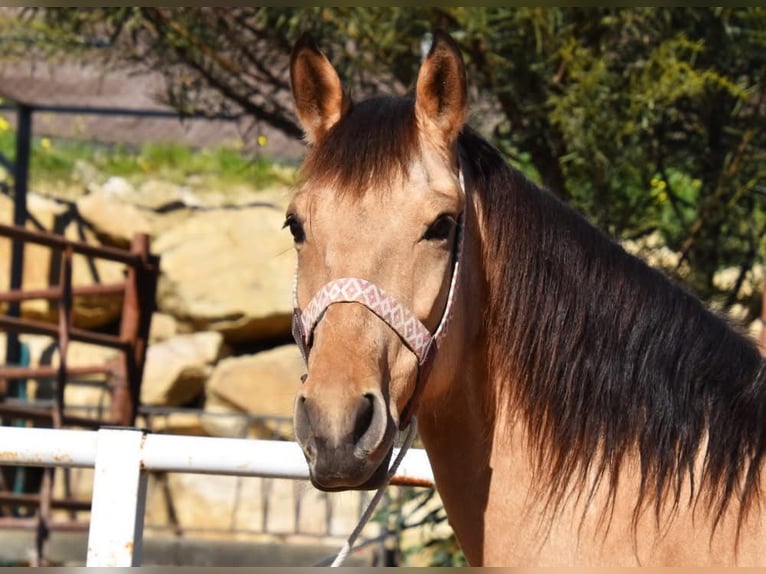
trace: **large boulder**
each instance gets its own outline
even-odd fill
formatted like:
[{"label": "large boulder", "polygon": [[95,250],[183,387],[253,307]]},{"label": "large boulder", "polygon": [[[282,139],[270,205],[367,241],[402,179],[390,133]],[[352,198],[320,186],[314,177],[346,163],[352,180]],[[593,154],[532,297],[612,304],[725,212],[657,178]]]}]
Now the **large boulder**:
[{"label": "large boulder", "polygon": [[284,201],[274,201],[266,196],[261,203],[232,209],[200,210],[158,237],[152,248],[162,257],[161,274],[158,289],[158,308],[187,324],[194,330],[213,330],[222,333],[228,342],[260,341],[288,335],[290,331],[291,311],[291,293],[295,262],[290,236],[281,229],[284,221]]},{"label": "large boulder", "polygon": [[129,183],[122,178],[110,178],[103,186],[80,198],[76,202],[78,211],[82,218],[92,226],[98,236],[105,244],[128,248],[131,243],[133,236],[137,233],[152,234],[152,215],[150,211],[142,209],[124,200],[136,192]]},{"label": "large boulder", "polygon": [[[26,228],[58,233],[71,240],[96,245],[101,245],[94,233],[87,228],[68,204],[49,199],[35,193],[28,193],[28,210],[31,216]],[[24,250],[24,264],[22,286],[24,290],[40,289],[59,284],[61,257],[58,251],[32,243],[26,243]],[[76,327],[95,328],[115,322],[121,314],[123,298],[121,294],[75,296],[73,308],[73,321]],[[116,283],[124,280],[124,265],[110,261],[77,255],[73,256],[73,286]],[[25,301],[21,306],[22,316],[29,318],[50,321],[57,321],[57,307],[55,303],[44,300]],[[13,220],[13,201],[0,193],[0,223],[11,224]],[[0,261],[10,262],[11,257],[11,240],[0,236]],[[10,283],[10,264],[0,265],[0,290],[8,290]]]},{"label": "large boulder", "polygon": [[250,355],[226,358],[216,366],[206,385],[206,400],[203,424],[210,434],[220,436],[244,436],[241,417],[236,416],[243,413],[259,415],[249,428],[252,435],[262,438],[287,437],[291,435],[289,419],[292,415],[294,399],[301,376],[306,370],[298,348],[291,344]]},{"label": "large boulder", "polygon": [[[155,525],[163,525],[183,531],[197,528],[227,530],[234,529],[253,532],[262,529],[265,536],[282,541],[295,537],[295,543],[305,542],[307,537],[315,539],[319,536],[342,540],[352,531],[359,519],[359,510],[370,496],[363,491],[353,491],[336,494],[323,493],[311,487],[307,481],[280,480],[267,478],[223,476],[183,473],[170,473],[163,477],[152,477],[149,482],[145,522]],[[362,538],[372,538],[379,534],[380,525],[371,521],[361,532]],[[172,519],[167,510],[171,507],[176,511]],[[165,484],[158,484],[161,479]]]},{"label": "large boulder", "polygon": [[292,343],[254,354],[224,359],[217,365],[206,386],[206,396],[215,395],[227,401],[243,411],[268,416],[291,416],[295,394],[302,374],[307,371],[298,347]]},{"label": "large boulder", "polygon": [[206,394],[203,414],[198,418],[205,433],[211,436],[231,438],[273,438],[269,436],[264,436],[258,432],[250,433],[251,425],[248,414],[239,409],[233,404],[214,394]]},{"label": "large boulder", "polygon": [[215,363],[227,352],[221,334],[214,332],[201,332],[192,334],[175,336],[148,346],[141,390],[141,403],[148,405],[182,405],[201,395]]},{"label": "large boulder", "polygon": [[[52,252],[49,248],[30,243],[26,243],[24,249],[24,265],[22,279],[22,287],[28,290],[41,288],[49,286],[53,280],[49,276],[51,269]],[[67,209],[64,205],[30,192],[27,197],[27,209],[32,219],[47,230],[51,230],[65,213]],[[12,249],[12,241],[3,235],[0,239],[0,262],[7,262],[0,266],[0,288],[4,291],[10,288],[10,265]],[[51,311],[49,303],[44,300],[35,300],[22,303],[21,310],[23,316],[34,318],[47,318]],[[0,223],[8,225],[13,224],[14,203],[12,199],[0,193]],[[26,227],[30,229],[35,229],[31,222]],[[59,280],[55,277],[54,282]]]},{"label": "large boulder", "polygon": [[177,321],[171,316],[167,314],[159,312],[154,312],[152,316],[149,334],[149,344],[153,344],[173,337],[181,333]]},{"label": "large boulder", "polygon": [[188,187],[163,180],[149,179],[135,186],[124,178],[114,176],[109,178],[102,184],[91,182],[88,186],[89,193],[77,199],[77,206],[81,215],[96,231],[105,243],[120,246],[128,246],[135,233],[146,233],[154,237],[158,236],[191,216],[195,210],[204,205]]}]

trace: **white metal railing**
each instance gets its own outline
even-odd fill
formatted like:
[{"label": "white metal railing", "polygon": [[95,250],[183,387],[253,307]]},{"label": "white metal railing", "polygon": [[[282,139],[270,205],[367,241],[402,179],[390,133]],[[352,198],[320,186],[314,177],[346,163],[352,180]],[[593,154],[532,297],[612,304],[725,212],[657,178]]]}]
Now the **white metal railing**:
[{"label": "white metal railing", "polygon": [[[306,463],[298,445],[294,442],[251,439],[223,438],[154,434],[140,429],[126,428],[103,428],[96,431],[29,428],[0,427],[0,465],[94,468],[93,486],[86,566],[108,566],[115,567],[140,565],[147,480],[149,471],[162,471],[307,480],[308,475]],[[433,484],[433,475],[424,449],[411,449],[406,454],[395,476],[395,482]]]}]

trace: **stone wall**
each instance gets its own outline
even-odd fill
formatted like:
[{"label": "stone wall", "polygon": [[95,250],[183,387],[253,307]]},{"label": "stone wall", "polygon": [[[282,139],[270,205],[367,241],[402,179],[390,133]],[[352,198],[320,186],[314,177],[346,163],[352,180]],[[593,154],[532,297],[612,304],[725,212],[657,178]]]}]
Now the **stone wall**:
[{"label": "stone wall", "polygon": [[[167,407],[200,406],[216,412],[255,413],[290,417],[293,395],[303,369],[299,352],[290,339],[291,289],[295,264],[291,240],[282,228],[289,188],[190,191],[188,187],[153,180],[136,187],[120,177],[86,182],[82,189],[63,198],[29,193],[30,226],[60,232],[67,237],[102,245],[127,246],[135,233],[149,233],[153,252],[161,255],[161,268],[141,396],[142,404]],[[121,296],[76,297],[74,308],[74,325],[108,330],[118,322],[122,304]],[[25,250],[24,289],[40,288],[56,282],[56,265],[48,248],[30,246]],[[122,278],[123,266],[75,256],[74,285],[117,282]],[[38,336],[23,336],[31,351],[33,364],[56,364],[58,359],[51,340]],[[84,345],[72,344],[68,357],[72,366],[106,362],[114,353]],[[35,301],[23,304],[21,313],[26,317],[56,321],[55,303]],[[201,418],[197,430],[202,434],[238,436],[244,431],[236,425],[217,424]],[[0,222],[11,223],[12,201],[0,194]],[[0,261],[10,261],[10,241],[0,238]],[[0,288],[8,288],[8,264],[0,266]]]}]

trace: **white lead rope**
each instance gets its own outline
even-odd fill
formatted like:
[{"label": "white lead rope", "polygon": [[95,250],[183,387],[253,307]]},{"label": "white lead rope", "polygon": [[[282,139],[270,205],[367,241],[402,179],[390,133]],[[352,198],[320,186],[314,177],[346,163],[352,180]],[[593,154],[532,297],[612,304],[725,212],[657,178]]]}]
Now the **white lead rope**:
[{"label": "white lead rope", "polygon": [[377,505],[403,459],[407,451],[413,443],[417,430],[417,421],[415,416],[413,416],[408,427],[407,433],[403,445],[388,472],[387,479],[378,489],[365,510],[356,526],[339,552],[330,566],[335,567],[341,566],[346,559],[359,535],[371,517]]}]

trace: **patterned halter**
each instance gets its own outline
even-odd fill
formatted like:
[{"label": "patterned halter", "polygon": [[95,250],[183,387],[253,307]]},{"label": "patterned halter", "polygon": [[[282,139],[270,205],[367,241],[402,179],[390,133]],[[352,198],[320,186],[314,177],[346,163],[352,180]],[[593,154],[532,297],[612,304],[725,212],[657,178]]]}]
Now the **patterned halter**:
[{"label": "patterned halter", "polygon": [[[304,310],[299,309],[297,294],[297,272],[295,277],[293,293],[294,307],[292,325],[292,334],[307,363],[314,331],[329,306],[341,302],[355,302],[363,305],[376,315],[395,331],[404,343],[418,358],[418,377],[415,390],[403,412],[399,426],[401,430],[407,427],[415,411],[420,396],[431,369],[437,351],[445,337],[454,311],[454,302],[457,295],[465,232],[464,211],[458,218],[455,243],[453,249],[453,264],[447,300],[438,325],[433,333],[401,302],[370,281],[353,277],[338,278],[327,283],[314,295]],[[465,193],[462,169],[459,173],[460,189]]]}]

